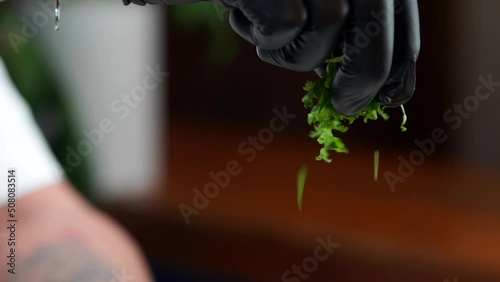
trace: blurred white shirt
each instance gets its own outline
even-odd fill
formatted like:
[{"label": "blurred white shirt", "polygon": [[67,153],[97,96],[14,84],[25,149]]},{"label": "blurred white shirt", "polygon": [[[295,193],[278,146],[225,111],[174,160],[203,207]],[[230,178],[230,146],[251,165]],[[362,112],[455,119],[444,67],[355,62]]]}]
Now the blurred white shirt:
[{"label": "blurred white shirt", "polygon": [[63,171],[50,150],[41,132],[37,126],[32,116],[30,109],[13,84],[1,59],[0,60],[0,188],[0,207],[6,203],[8,198],[7,181],[8,170],[15,169],[17,177],[16,184],[16,199],[37,190],[63,180]]}]

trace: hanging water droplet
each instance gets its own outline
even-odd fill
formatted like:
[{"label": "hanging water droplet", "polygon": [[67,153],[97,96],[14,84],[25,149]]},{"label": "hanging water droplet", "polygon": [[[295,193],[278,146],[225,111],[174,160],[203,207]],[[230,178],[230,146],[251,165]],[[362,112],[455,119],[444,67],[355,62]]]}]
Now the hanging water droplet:
[{"label": "hanging water droplet", "polygon": [[59,25],[61,12],[60,5],[60,0],[56,0],[55,17],[55,30],[58,31],[59,29]]}]

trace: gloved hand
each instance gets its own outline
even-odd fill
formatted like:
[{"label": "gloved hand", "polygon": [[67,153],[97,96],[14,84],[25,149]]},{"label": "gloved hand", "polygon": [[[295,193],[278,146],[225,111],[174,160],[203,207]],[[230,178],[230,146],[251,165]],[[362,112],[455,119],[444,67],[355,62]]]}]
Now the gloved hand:
[{"label": "gloved hand", "polygon": [[[351,115],[360,111],[374,99],[378,99],[382,104],[391,107],[396,107],[406,102],[413,96],[416,81],[415,66],[420,50],[420,35],[418,5],[417,0],[229,0],[216,0],[233,9],[230,18],[230,22],[234,30],[248,41],[256,45],[258,55],[263,61],[295,71],[309,71],[315,69],[320,76],[325,70],[323,63],[342,43],[343,63],[334,80],[332,100],[335,109],[347,115]],[[139,4],[177,4],[199,2],[196,0],[123,0]]]},{"label": "gloved hand", "polygon": [[228,8],[232,9],[231,18],[238,18],[238,25],[242,30],[235,30],[246,39],[257,46],[264,49],[277,49],[285,46],[293,41],[301,32],[306,22],[307,16],[306,8],[301,0],[123,0],[125,5],[132,3],[139,5],[154,4],[170,5],[185,4],[207,1],[217,4],[221,4]]}]

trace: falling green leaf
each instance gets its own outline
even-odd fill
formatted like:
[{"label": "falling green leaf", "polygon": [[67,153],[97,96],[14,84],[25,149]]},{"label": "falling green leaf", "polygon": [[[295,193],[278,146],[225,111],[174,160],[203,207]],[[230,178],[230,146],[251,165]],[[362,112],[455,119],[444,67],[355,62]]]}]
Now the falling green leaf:
[{"label": "falling green leaf", "polygon": [[374,181],[377,182],[378,182],[379,170],[379,150],[376,150],[374,153]]},{"label": "falling green leaf", "polygon": [[405,126],[407,121],[407,117],[404,106],[402,105],[401,104],[402,114],[403,112],[403,117],[401,127],[401,131],[406,133],[407,129]]},{"label": "falling green leaf", "polygon": [[306,165],[303,165],[299,171],[298,173],[297,180],[297,203],[299,211],[302,212],[302,203],[305,185],[306,180],[308,171],[308,169]]}]

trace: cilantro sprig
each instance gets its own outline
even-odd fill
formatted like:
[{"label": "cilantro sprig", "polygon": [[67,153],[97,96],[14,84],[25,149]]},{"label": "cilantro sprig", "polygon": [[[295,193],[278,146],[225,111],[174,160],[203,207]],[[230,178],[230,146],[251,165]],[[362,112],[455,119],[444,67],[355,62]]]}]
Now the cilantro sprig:
[{"label": "cilantro sprig", "polygon": [[[352,116],[347,116],[339,112],[334,109],[331,102],[332,86],[333,80],[342,62],[343,57],[337,57],[326,60],[327,68],[326,74],[321,79],[315,82],[308,81],[303,89],[308,93],[302,98],[305,108],[310,109],[307,121],[313,128],[310,134],[310,138],[316,138],[319,144],[323,145],[316,160],[331,163],[330,152],[333,151],[339,153],[349,153],[348,149],[342,140],[335,135],[338,133],[344,133],[349,130],[349,126],[359,119],[366,123],[370,120],[376,120],[380,117],[385,120],[389,120],[389,116],[385,111],[385,107],[375,100],[359,113]],[[404,116],[401,127],[402,131],[406,131],[404,125],[406,122],[406,115],[402,107]]]}]

